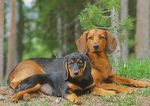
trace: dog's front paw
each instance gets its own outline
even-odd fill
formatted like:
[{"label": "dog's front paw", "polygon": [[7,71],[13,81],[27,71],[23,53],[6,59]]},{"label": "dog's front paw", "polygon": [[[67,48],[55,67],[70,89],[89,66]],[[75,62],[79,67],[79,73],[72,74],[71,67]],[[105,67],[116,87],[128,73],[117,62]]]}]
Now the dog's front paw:
[{"label": "dog's front paw", "polygon": [[105,97],[112,96],[116,96],[117,94],[113,91],[108,91],[101,88],[99,88],[95,87],[93,90],[92,94],[95,95],[97,95]]},{"label": "dog's front paw", "polygon": [[130,81],[132,82],[130,82],[132,86],[144,88],[146,87],[150,87],[150,83],[142,81],[132,80]]},{"label": "dog's front paw", "polygon": [[146,82],[144,82],[142,83],[146,85],[146,87],[150,87],[150,83]]},{"label": "dog's front paw", "polygon": [[26,92],[23,96],[23,100],[25,101],[29,101],[30,99],[30,95],[27,93]]},{"label": "dog's front paw", "polygon": [[15,103],[18,103],[18,99],[20,99],[16,96],[18,95],[14,95],[11,97],[11,101]]},{"label": "dog's front paw", "polygon": [[116,96],[117,95],[116,92],[112,91],[107,91],[107,95],[105,96]]},{"label": "dog's front paw", "polygon": [[134,83],[134,86],[137,87],[145,88],[146,87],[150,87],[150,83],[141,81],[136,82],[138,83]]},{"label": "dog's front paw", "polygon": [[122,88],[124,89],[120,89],[122,93],[127,93],[131,94],[134,90],[130,88]]},{"label": "dog's front paw", "polygon": [[77,104],[81,104],[81,100],[74,94],[73,93],[68,95],[67,96],[66,98],[73,103]]}]

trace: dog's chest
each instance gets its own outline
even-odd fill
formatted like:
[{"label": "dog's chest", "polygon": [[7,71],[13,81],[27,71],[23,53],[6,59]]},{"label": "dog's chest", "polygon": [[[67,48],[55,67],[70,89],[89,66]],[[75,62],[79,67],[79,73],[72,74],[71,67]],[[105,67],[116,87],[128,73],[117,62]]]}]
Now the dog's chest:
[{"label": "dog's chest", "polygon": [[91,60],[90,60],[92,68],[98,69],[98,71],[107,70],[110,66],[111,65],[107,59],[104,59],[99,58]]},{"label": "dog's chest", "polygon": [[92,68],[92,77],[94,72],[94,76],[96,73],[96,76],[100,74],[100,76],[101,76],[105,79],[106,79],[111,71],[112,67],[111,69],[111,65],[109,61],[110,60],[103,58],[105,59],[100,58],[94,59],[90,60]]},{"label": "dog's chest", "polygon": [[68,88],[69,86],[70,90],[75,91],[83,91],[87,89],[91,88],[95,85],[94,84],[92,80],[91,81],[77,82],[68,83]]}]

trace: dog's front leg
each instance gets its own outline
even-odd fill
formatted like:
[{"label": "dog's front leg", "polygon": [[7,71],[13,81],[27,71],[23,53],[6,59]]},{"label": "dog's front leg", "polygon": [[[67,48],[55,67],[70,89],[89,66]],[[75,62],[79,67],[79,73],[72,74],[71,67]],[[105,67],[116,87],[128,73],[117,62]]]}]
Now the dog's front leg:
[{"label": "dog's front leg", "polygon": [[[133,91],[134,90],[130,88],[126,88],[110,83],[112,84],[101,84],[99,78],[95,78],[94,81],[94,82],[96,85],[97,86],[100,88],[107,90],[112,90],[116,92],[123,93],[132,93]],[[109,78],[109,80],[110,80],[110,79]]]},{"label": "dog's front leg", "polygon": [[126,85],[131,85],[132,86],[145,88],[146,87],[150,87],[150,83],[141,81],[134,80],[129,78],[125,78],[118,76],[114,74],[114,75],[109,76],[109,80],[110,80],[114,82],[115,82]]},{"label": "dog's front leg", "polygon": [[[79,91],[83,89],[78,86],[74,84],[70,83],[69,82],[67,86],[64,86],[64,84],[63,84],[63,88],[61,88],[62,90],[62,94],[63,98],[67,99],[71,102],[77,104],[81,104],[81,101],[74,92],[75,91],[78,91],[79,89]],[[76,93],[77,93],[78,92],[76,92]]]},{"label": "dog's front leg", "polygon": [[81,104],[81,100],[78,98],[76,94],[71,91],[73,90],[67,89],[63,91],[62,96],[66,99],[67,99],[71,102],[77,104]]},{"label": "dog's front leg", "polygon": [[108,91],[98,87],[94,86],[92,90],[92,94],[95,95],[97,95],[105,97],[112,96],[116,96],[116,93],[113,91]]}]

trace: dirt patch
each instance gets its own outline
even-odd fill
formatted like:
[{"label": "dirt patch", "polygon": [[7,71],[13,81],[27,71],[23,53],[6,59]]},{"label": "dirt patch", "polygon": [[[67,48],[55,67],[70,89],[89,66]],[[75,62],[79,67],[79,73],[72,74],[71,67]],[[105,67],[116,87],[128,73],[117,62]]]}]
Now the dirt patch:
[{"label": "dirt patch", "polygon": [[[82,104],[81,106],[130,106],[150,106],[150,88],[138,88],[130,87],[132,88],[136,91],[135,92],[131,94],[128,94],[118,93],[116,97],[106,97],[94,96],[90,94],[86,94],[79,96],[80,100],[81,98]],[[19,103],[12,103],[11,100],[11,96],[9,95],[12,95],[11,91],[9,87],[0,87],[0,106],[50,106],[76,106],[76,105],[71,103],[67,100],[60,97],[53,96],[49,96],[43,95],[45,96],[40,96],[32,98],[31,99],[30,101],[26,102],[22,100],[19,100]],[[141,79],[141,81],[143,81],[150,82],[150,79]]]}]

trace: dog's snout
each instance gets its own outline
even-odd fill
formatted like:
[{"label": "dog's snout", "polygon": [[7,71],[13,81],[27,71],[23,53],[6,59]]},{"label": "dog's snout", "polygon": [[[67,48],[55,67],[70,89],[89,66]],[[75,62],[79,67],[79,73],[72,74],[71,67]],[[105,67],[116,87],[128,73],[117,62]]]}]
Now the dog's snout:
[{"label": "dog's snout", "polygon": [[73,73],[76,75],[78,75],[79,72],[77,71]]},{"label": "dog's snout", "polygon": [[98,44],[94,44],[93,47],[94,49],[98,49],[99,47],[99,45]]}]

